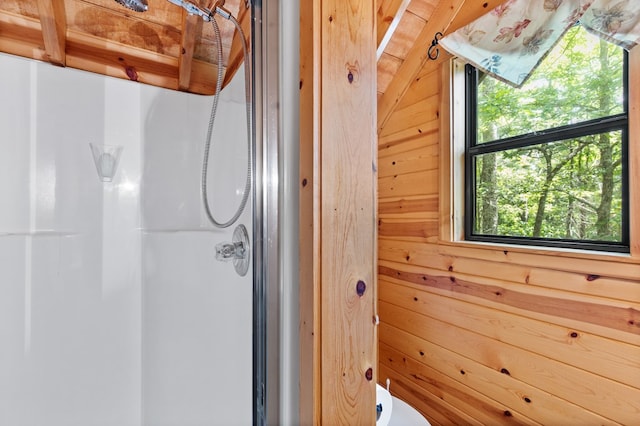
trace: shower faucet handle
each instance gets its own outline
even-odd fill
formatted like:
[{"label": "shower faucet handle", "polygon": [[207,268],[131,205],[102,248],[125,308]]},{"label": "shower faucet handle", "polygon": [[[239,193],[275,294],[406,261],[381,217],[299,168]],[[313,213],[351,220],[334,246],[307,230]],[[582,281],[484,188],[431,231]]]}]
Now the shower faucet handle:
[{"label": "shower faucet handle", "polygon": [[231,243],[220,243],[215,246],[216,254],[216,259],[222,261],[230,261],[234,259],[244,259],[246,256],[246,251],[243,243],[238,241]]},{"label": "shower faucet handle", "polygon": [[245,226],[241,224],[236,226],[233,233],[232,242],[223,242],[215,245],[216,259],[225,262],[232,261],[233,264],[236,271],[240,276],[244,276],[247,274],[251,260],[249,235]]}]

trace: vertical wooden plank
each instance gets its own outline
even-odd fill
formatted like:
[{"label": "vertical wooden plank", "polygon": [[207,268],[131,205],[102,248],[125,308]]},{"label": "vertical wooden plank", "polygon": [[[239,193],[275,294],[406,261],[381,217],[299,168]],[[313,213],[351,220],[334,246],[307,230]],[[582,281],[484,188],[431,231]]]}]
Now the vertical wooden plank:
[{"label": "vertical wooden plank", "polygon": [[46,53],[50,62],[57,65],[65,66],[66,60],[65,48],[66,44],[66,19],[64,1],[58,0],[38,0],[38,9]]},{"label": "vertical wooden plank", "polygon": [[376,153],[376,115],[375,2],[371,0],[322,0],[319,26],[313,33],[320,38],[320,59],[321,81],[320,94],[315,106],[320,108],[320,177],[321,181],[320,212],[321,246],[320,290],[321,294],[321,422],[328,425],[347,424],[375,424],[376,345],[375,325],[372,320],[375,312],[375,265],[376,227],[375,217]]},{"label": "vertical wooden plank", "polygon": [[364,0],[326,0],[310,2],[301,1],[301,51],[300,112],[301,116],[300,201],[300,267],[301,367],[300,424],[375,424],[375,399],[377,336],[373,319],[376,303],[376,165],[377,149],[375,129],[376,121],[375,2]]},{"label": "vertical wooden plank", "polygon": [[299,400],[301,425],[320,425],[320,335],[319,305],[320,295],[320,261],[320,227],[315,225],[319,220],[319,210],[320,190],[318,177],[319,171],[319,110],[316,106],[320,88],[319,47],[320,37],[315,36],[314,29],[319,28],[320,2],[300,0],[300,146],[299,245],[300,254],[299,258],[300,338],[300,391]]}]

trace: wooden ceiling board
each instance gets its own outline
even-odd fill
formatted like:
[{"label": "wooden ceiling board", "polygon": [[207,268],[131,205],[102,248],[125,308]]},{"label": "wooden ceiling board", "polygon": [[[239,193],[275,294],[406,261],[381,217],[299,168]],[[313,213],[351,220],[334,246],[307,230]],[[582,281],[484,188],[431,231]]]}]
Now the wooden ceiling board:
[{"label": "wooden ceiling board", "polygon": [[39,18],[38,4],[37,0],[2,0],[1,5],[1,10],[14,14],[35,19]]},{"label": "wooden ceiling board", "polygon": [[423,18],[424,20],[428,20],[439,2],[439,0],[412,0],[407,9],[411,12]]},{"label": "wooden ceiling board", "polygon": [[377,63],[377,87],[380,94],[384,93],[384,92],[402,64],[402,60],[394,56],[383,53],[379,59]]},{"label": "wooden ceiling board", "polygon": [[377,33],[377,45],[379,46],[386,33],[399,10],[399,9],[404,0],[380,0],[377,12],[377,25],[376,29]]},{"label": "wooden ceiling board", "polygon": [[[119,4],[114,0],[74,0],[76,1],[99,7],[120,14],[129,19],[137,19],[152,22],[156,24],[172,27],[176,30],[180,30],[182,23],[182,8],[175,5],[166,0],[147,0],[148,4],[148,10],[144,12],[139,12],[133,11]],[[67,2],[70,0],[63,0]]]},{"label": "wooden ceiling board", "polygon": [[159,24],[155,22],[141,19],[137,16],[129,17],[128,15],[115,10],[97,6],[84,1],[73,0],[66,2],[67,8],[67,27],[69,31],[74,31],[115,42],[134,47],[139,47],[163,55],[178,57],[180,53],[181,32],[179,28]]},{"label": "wooden ceiling board", "polygon": [[404,13],[394,34],[387,45],[383,53],[402,59],[404,59],[411,48],[414,44],[420,32],[427,22],[424,19],[408,11]]},{"label": "wooden ceiling board", "polygon": [[[166,0],[148,0],[149,9],[145,12],[135,12],[121,5],[114,0],[0,0],[0,52],[8,53],[55,64],[178,90],[201,94],[214,94],[218,63],[215,38],[212,24],[202,22],[201,18],[187,17],[186,11]],[[237,48],[232,52],[236,31],[232,22],[218,17],[223,49],[223,68],[229,75],[225,80],[225,85],[243,61],[243,56],[237,54]],[[245,16],[245,0],[226,0],[224,8],[236,16]],[[208,8],[213,4],[211,0],[204,0],[197,3]],[[250,31],[245,18],[245,32]],[[231,59],[232,67],[226,66]]]}]

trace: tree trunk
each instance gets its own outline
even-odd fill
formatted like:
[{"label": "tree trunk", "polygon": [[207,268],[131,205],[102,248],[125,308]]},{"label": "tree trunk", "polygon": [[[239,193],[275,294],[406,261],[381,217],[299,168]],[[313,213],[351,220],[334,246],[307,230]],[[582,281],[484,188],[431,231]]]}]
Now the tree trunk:
[{"label": "tree trunk", "polygon": [[496,153],[487,154],[482,157],[482,167],[480,177],[480,184],[484,189],[481,204],[481,213],[480,230],[482,234],[497,235],[498,215],[497,199],[496,176]]},{"label": "tree trunk", "polygon": [[[611,136],[607,133],[599,134],[597,144],[600,154],[600,160],[599,165],[602,181],[600,202],[597,209],[596,230],[597,238],[603,240],[610,239],[610,223],[614,184],[614,176],[615,162],[613,159],[613,148],[611,142]],[[600,72],[604,77],[600,80],[604,82],[610,81],[605,76],[609,71],[609,65],[608,42],[600,40]],[[600,110],[604,115],[608,115],[611,107],[611,103],[610,88],[604,83],[599,88],[599,104]]]}]

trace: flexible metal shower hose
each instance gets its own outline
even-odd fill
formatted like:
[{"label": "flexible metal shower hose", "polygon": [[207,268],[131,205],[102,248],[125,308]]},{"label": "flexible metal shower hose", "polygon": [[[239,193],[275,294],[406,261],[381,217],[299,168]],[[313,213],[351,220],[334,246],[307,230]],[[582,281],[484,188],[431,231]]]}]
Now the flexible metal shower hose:
[{"label": "flexible metal shower hose", "polygon": [[222,88],[223,77],[222,56],[222,48],[220,31],[214,16],[211,20],[214,30],[216,40],[218,61],[218,69],[216,85],[205,144],[201,178],[201,187],[202,199],[207,216],[212,225],[218,228],[225,228],[230,226],[236,222],[243,211],[245,207],[250,193],[252,176],[252,120],[250,67],[248,51],[244,33],[240,25],[234,17],[230,15],[229,20],[233,22],[241,37],[244,56],[245,88],[246,108],[247,146],[247,177],[242,198],[238,208],[233,216],[227,222],[222,222],[213,217],[209,204],[207,192],[207,181],[209,157],[213,129],[218,103],[219,94]]}]

